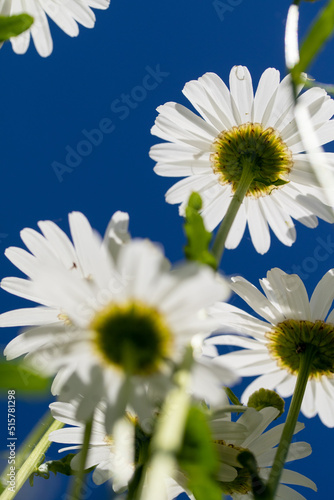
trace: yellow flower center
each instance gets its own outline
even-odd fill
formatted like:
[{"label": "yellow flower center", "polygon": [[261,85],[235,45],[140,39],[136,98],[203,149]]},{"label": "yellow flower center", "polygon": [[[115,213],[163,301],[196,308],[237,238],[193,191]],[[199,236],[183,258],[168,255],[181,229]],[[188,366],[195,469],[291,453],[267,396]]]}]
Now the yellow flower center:
[{"label": "yellow flower center", "polygon": [[271,331],[265,334],[269,341],[267,346],[273,358],[277,359],[278,365],[296,376],[299,370],[300,358],[305,351],[307,347],[312,346],[314,351],[310,377],[332,376],[334,372],[334,325],[326,323],[320,320],[314,322],[303,320],[296,320],[290,319],[284,321],[273,327]]},{"label": "yellow flower center", "polygon": [[265,129],[258,123],[245,123],[230,130],[221,132],[215,140],[212,146],[214,151],[210,158],[214,172],[218,177],[221,184],[231,184],[233,193],[237,189],[245,164],[250,165],[253,173],[253,180],[245,196],[258,197],[268,195],[275,189],[289,182],[288,175],[293,165],[292,154],[277,132],[272,127]]},{"label": "yellow flower center", "polygon": [[159,370],[164,360],[170,356],[173,345],[173,336],[163,316],[158,310],[137,301],[131,301],[124,304],[111,304],[97,313],[90,325],[90,329],[94,332],[94,341],[97,352],[106,364],[116,367],[132,375],[149,375]]}]

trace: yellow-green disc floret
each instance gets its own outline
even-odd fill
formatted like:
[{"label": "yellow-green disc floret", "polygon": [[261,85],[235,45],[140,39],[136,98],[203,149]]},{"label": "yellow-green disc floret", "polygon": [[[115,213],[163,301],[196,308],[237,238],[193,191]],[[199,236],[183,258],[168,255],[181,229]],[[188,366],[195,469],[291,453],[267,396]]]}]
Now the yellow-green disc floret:
[{"label": "yellow-green disc floret", "polygon": [[230,130],[221,132],[212,145],[214,152],[210,157],[214,173],[218,176],[220,184],[231,184],[234,193],[237,188],[245,165],[250,166],[253,176],[253,180],[245,196],[258,197],[268,195],[275,189],[289,182],[288,175],[293,165],[292,154],[277,132],[271,127],[264,129],[260,123],[245,123]]},{"label": "yellow-green disc floret", "polygon": [[308,347],[312,347],[314,353],[313,357],[312,366],[310,370],[310,377],[332,376],[334,372],[334,325],[326,323],[320,320],[313,322],[305,320],[297,320],[289,319],[276,325],[271,331],[265,334],[269,341],[267,346],[272,356],[277,360],[279,365],[287,370],[292,374],[297,375],[299,370],[300,358]]}]

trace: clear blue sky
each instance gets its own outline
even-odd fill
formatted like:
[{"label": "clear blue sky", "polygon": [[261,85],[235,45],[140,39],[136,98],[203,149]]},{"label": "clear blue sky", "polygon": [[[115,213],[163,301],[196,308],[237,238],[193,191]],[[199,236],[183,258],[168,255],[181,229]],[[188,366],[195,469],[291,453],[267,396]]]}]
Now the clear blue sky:
[{"label": "clear blue sky", "polygon": [[[164,194],[175,180],[156,176],[152,170],[154,165],[148,156],[149,147],[159,141],[149,134],[156,115],[155,107],[168,101],[187,103],[181,92],[184,84],[208,71],[217,72],[226,82],[232,65],[244,64],[250,69],[255,87],[262,72],[269,66],[277,67],[284,76],[284,55],[283,46],[284,26],[289,0],[264,0],[222,0],[226,10],[217,12],[219,3],[206,0],[171,0],[167,2],[113,0],[108,11],[96,11],[97,22],[93,30],[80,28],[79,38],[71,39],[50,21],[55,50],[47,60],[38,56],[32,44],[24,57],[14,54],[9,43],[0,52],[1,181],[0,216],[0,277],[18,275],[18,271],[2,255],[7,246],[22,246],[19,235],[23,227],[35,227],[38,220],[51,219],[68,231],[67,214],[73,210],[80,210],[88,217],[92,225],[102,233],[114,211],[122,210],[130,212],[130,228],[133,236],[148,237],[163,244],[168,257],[174,262],[182,258],[183,232],[177,207],[165,203]],[[317,230],[308,229],[297,222],[297,240],[292,248],[285,247],[273,237],[270,251],[264,256],[256,254],[247,232],[238,249],[225,252],[222,267],[226,274],[239,274],[256,284],[270,268],[277,266],[288,272],[299,272],[310,293],[326,271],[334,266],[333,245],[323,252],[324,258],[317,258],[317,247],[334,241],[333,227],[321,221]],[[299,433],[299,439],[310,441],[314,455],[292,466],[318,483],[318,493],[300,490],[309,500],[331,498],[332,490],[323,481],[331,476],[331,462],[328,458],[328,451],[333,443],[333,431],[324,427],[317,418],[309,420],[302,416],[300,420],[306,423],[306,431]],[[20,402],[18,409],[18,435],[22,438],[44,412],[50,401]],[[42,498],[43,488],[47,488],[48,500],[62,499],[64,481],[53,478],[47,482],[38,478],[33,489],[28,486],[17,496],[18,500]],[[330,42],[310,72],[319,81],[334,82],[333,64],[334,45]],[[23,301],[2,291],[0,295],[0,312],[25,305]],[[323,2],[302,5],[302,31]],[[15,328],[0,332],[3,347],[16,333]],[[105,488],[91,489],[90,499],[103,499]],[[0,409],[0,421],[5,429],[6,410],[3,404]],[[70,167],[71,171],[60,173],[60,164]],[[49,458],[57,456],[55,447],[50,449]],[[326,150],[334,152],[332,144]],[[233,304],[242,305],[233,298]]]}]

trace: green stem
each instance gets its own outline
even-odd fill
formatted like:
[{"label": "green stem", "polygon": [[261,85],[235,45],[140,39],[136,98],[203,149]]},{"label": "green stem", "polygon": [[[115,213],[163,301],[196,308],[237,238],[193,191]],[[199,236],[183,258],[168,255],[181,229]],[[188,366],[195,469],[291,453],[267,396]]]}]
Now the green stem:
[{"label": "green stem", "polygon": [[309,345],[301,356],[299,370],[295,389],[284,428],[282,434],[279,446],[278,447],[267,485],[270,492],[270,498],[274,499],[279,482],[289,449],[291,441],[295,428],[309,377],[315,352],[313,346]]},{"label": "green stem", "polygon": [[[44,434],[46,426],[48,428],[53,422],[54,420],[49,410],[46,413],[39,421],[23,442],[20,447],[18,452],[15,458],[15,464],[16,470],[18,470],[30,454],[32,449],[34,449],[38,442]],[[0,482],[1,482],[0,487],[1,490],[0,493],[6,488],[2,485],[7,485],[7,475],[10,471],[10,465],[8,465],[1,475]]]},{"label": "green stem", "polygon": [[81,451],[79,469],[75,477],[72,495],[70,500],[80,500],[82,494],[81,490],[84,482],[86,461],[88,452],[92,428],[93,419],[90,419],[87,423],[86,421],[84,436],[83,445]]},{"label": "green stem", "polygon": [[[171,390],[165,401],[161,412],[157,421],[156,430],[151,442],[150,451],[151,456],[145,467],[139,487],[137,497],[141,500],[156,500],[163,487],[165,476],[172,476],[173,471],[177,465],[177,461],[176,456],[182,446],[186,422],[189,410],[191,397],[188,390],[190,384],[191,370],[193,362],[193,354],[192,349],[189,345],[185,353],[182,364],[175,376],[177,387]],[[145,482],[145,490],[143,487]]]},{"label": "green stem", "polygon": [[[65,425],[61,422],[54,420],[38,443],[31,452],[29,451],[30,455],[29,456],[17,473],[15,479],[15,486],[14,491],[9,490],[7,486],[6,490],[0,495],[0,500],[11,500],[14,498],[25,482],[34,471],[39,464],[43,456],[51,444],[48,437],[51,432],[61,428]],[[37,431],[33,433],[34,439]],[[31,442],[27,444],[30,446]]]},{"label": "green stem", "polygon": [[247,192],[254,178],[253,169],[253,161],[246,159],[244,161],[242,173],[238,186],[234,194],[225,216],[220,225],[212,248],[212,252],[216,259],[219,266],[223,253],[227,237],[240,207]]}]

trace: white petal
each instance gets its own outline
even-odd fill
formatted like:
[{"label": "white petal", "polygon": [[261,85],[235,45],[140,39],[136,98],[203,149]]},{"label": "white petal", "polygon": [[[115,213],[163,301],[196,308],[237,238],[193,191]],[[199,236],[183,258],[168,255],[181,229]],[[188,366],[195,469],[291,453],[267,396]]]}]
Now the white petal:
[{"label": "white petal", "polygon": [[268,68],[261,76],[256,92],[254,100],[254,114],[253,121],[256,123],[262,123],[263,117],[269,114],[268,104],[273,101],[271,99],[279,84],[280,76],[279,71],[273,68]]},{"label": "white petal", "polygon": [[296,238],[296,231],[293,223],[290,216],[286,213],[284,209],[278,204],[274,198],[275,194],[274,191],[271,195],[264,198],[259,199],[259,203],[261,203],[263,212],[264,212],[268,222],[273,231],[279,240],[283,243],[288,246],[292,245]]},{"label": "white petal", "polygon": [[307,487],[312,489],[317,492],[317,488],[315,484],[315,483],[305,476],[295,471],[285,469],[282,471],[282,475],[280,481],[283,483],[293,484]]},{"label": "white petal", "polygon": [[252,81],[251,76],[247,68],[243,66],[234,66],[230,73],[230,89],[231,95],[235,102],[237,106],[238,110],[240,114],[240,121],[239,125],[243,123],[252,122],[252,109],[254,96],[253,93]]},{"label": "white petal", "polygon": [[257,251],[261,254],[263,254],[267,252],[270,246],[270,234],[266,218],[262,210],[261,206],[258,202],[258,200],[246,197],[244,201],[246,209],[248,226],[253,245]]},{"label": "white petal", "polygon": [[332,269],[325,274],[316,287],[312,295],[310,303],[311,312],[312,316],[312,320],[325,320],[333,301],[334,297],[334,270]]}]

